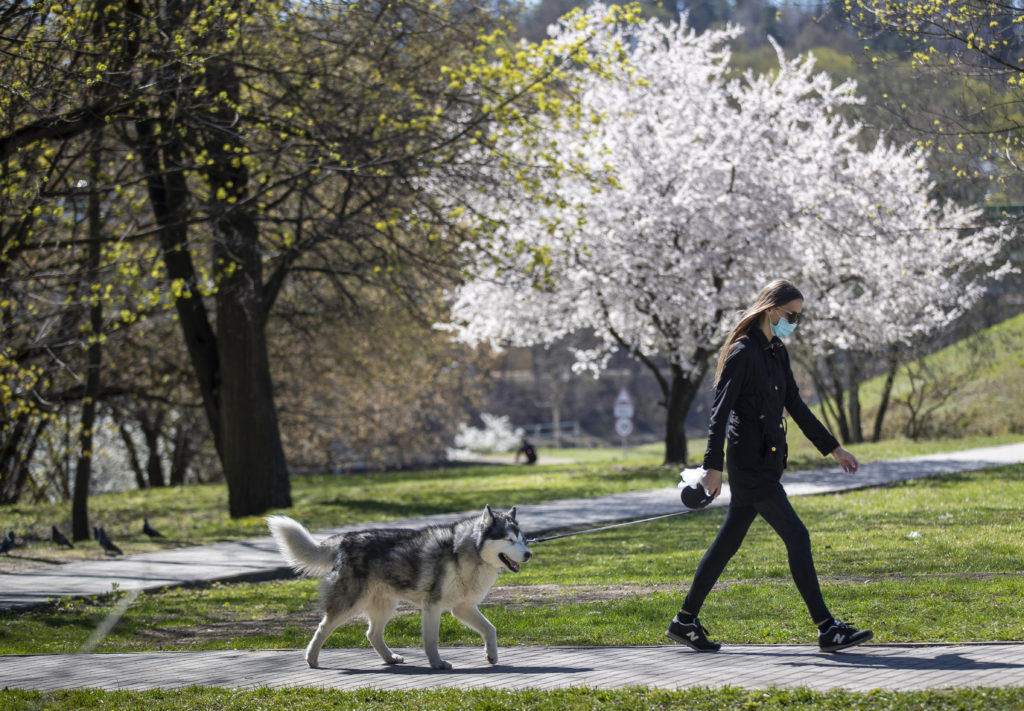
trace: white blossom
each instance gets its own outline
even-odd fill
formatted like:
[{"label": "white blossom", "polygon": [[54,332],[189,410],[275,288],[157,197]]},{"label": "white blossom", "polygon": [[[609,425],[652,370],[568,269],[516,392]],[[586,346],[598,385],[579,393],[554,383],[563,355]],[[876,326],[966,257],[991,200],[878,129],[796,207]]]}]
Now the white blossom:
[{"label": "white blossom", "polygon": [[482,412],[483,428],[476,428],[464,423],[459,423],[454,441],[454,448],[449,448],[447,456],[450,460],[471,459],[476,455],[509,452],[517,449],[524,435],[524,428],[512,426],[507,416],[500,416]]},{"label": "white blossom", "polygon": [[859,101],[853,81],[836,82],[815,68],[812,55],[789,59],[776,47],[780,65],[770,74],[734,76],[730,71],[728,44],[741,31],[734,27],[695,34],[683,22],[667,25],[653,19],[634,26],[605,22],[609,9],[594,4],[581,22],[552,26],[551,38],[562,43],[591,32],[590,52],[623,59],[603,75],[579,73],[567,87],[581,109],[575,116],[539,117],[537,134],[506,132],[500,151],[520,159],[494,166],[494,184],[471,195],[472,214],[489,219],[494,239],[472,256],[466,280],[452,295],[452,322],[445,325],[466,343],[525,346],[551,342],[581,329],[592,329],[603,346],[577,353],[577,366],[601,369],[611,351],[623,343],[638,353],[663,355],[684,374],[699,378],[744,307],[764,284],[781,276],[804,291],[809,321],[799,330],[801,341],[821,354],[834,349],[871,349],[932,331],[971,306],[980,294],[980,277],[997,273],[997,256],[1008,235],[979,223],[979,212],[932,200],[925,151],[880,140],[866,148],[860,127],[841,118],[842,107]]}]

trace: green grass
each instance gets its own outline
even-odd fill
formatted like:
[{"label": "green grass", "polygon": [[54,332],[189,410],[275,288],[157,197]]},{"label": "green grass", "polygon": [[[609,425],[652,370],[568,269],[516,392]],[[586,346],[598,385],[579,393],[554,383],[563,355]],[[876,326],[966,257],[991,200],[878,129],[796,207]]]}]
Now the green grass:
[{"label": "green grass", "polygon": [[[292,479],[293,506],[286,512],[313,530],[364,521],[378,521],[478,509],[486,502],[498,507],[672,485],[672,470],[657,466],[625,466],[606,462],[598,463],[541,466],[487,466],[364,474],[305,476]],[[267,532],[262,516],[231,519],[227,511],[227,491],[225,485],[213,484],[97,495],[90,498],[91,521],[102,525],[127,554],[165,547],[202,544],[264,536]],[[14,529],[28,544],[17,549],[12,557],[103,557],[96,542],[84,542],[79,550],[64,553],[48,542],[52,523],[70,532],[68,503],[0,505],[0,520],[5,530]],[[144,515],[169,538],[164,541],[151,541],[140,532]],[[0,558],[0,573],[5,569],[5,561]]]},{"label": "green grass", "polygon": [[524,711],[577,711],[588,709],[603,711],[635,711],[639,709],[690,709],[694,711],[719,711],[723,709],[745,709],[761,711],[805,710],[810,709],[861,711],[884,709],[891,711],[995,711],[1024,708],[1024,689],[968,689],[943,691],[854,693],[842,691],[816,692],[805,689],[781,689],[749,691],[733,687],[721,689],[698,688],[675,692],[640,688],[621,690],[575,689],[548,691],[461,690],[399,691],[369,690],[346,692],[317,689],[270,689],[230,690],[194,687],[170,691],[75,691],[44,693],[0,690],[0,704],[10,711],[25,711],[43,709],[99,709],[116,708],[122,711],[178,711],[287,709],[294,711],[331,709],[377,711],[474,711],[492,709]]},{"label": "green grass", "polygon": [[[364,521],[390,520],[482,508],[484,503],[502,507],[671,486],[678,482],[678,466],[661,466],[662,446],[654,443],[631,450],[623,462],[620,449],[565,450],[565,457],[587,461],[537,466],[498,465],[370,474],[324,475],[292,478],[293,506],[285,512],[314,530]],[[262,517],[229,518],[227,511],[227,493],[225,485],[213,484],[97,495],[90,498],[91,523],[104,526],[125,553],[140,553],[164,548],[250,538],[267,535]],[[68,502],[0,505],[0,524],[6,530],[15,530],[23,544],[8,558],[0,558],[0,572],[13,569],[14,565],[102,558],[104,553],[94,541],[81,542],[73,551],[59,549],[49,542],[51,523],[70,533]],[[1002,436],[914,442],[903,440],[861,444],[850,448],[864,462],[1020,441],[1021,435],[1006,434]],[[834,465],[832,458],[823,458],[800,434],[790,435],[790,471]],[[143,516],[169,537],[151,542],[141,531]],[[691,461],[696,463],[703,454],[703,441],[690,442]]]},{"label": "green grass", "polygon": [[[980,332],[928,356],[925,360],[936,381],[952,395],[930,415],[926,430],[934,437],[953,437],[1024,433],[1024,313]],[[893,384],[892,399],[883,430],[883,437],[901,436],[910,411],[902,402],[912,390],[905,369],[901,368]],[[869,427],[877,412],[884,375],[863,383],[860,390],[865,428]],[[937,402],[932,398],[929,405]]]},{"label": "green grass", "polygon": [[[794,503],[810,530],[826,599],[837,615],[874,628],[877,642],[1024,641],[1024,560],[1023,467],[1011,466],[841,494],[795,498]],[[500,644],[594,645],[665,644],[664,627],[682,599],[696,564],[721,522],[723,510],[715,509],[655,522],[534,545],[535,556],[519,575],[503,574],[492,597],[503,590],[505,602],[483,606],[499,631]],[[893,693],[813,692],[805,689],[748,691],[733,688],[676,692],[643,689],[542,691],[446,690],[408,692],[191,688],[172,691],[122,692],[80,691],[45,693],[0,689],[0,707],[7,709],[229,709],[240,708],[535,709],[738,708],[765,709],[1024,709],[1024,690],[984,688]],[[319,477],[296,481],[296,508],[288,512],[316,527],[359,519],[478,507],[481,497],[498,505],[666,485],[675,482],[675,468],[589,464],[530,468],[497,467],[359,477]],[[315,580],[288,580],[259,584],[215,585],[140,595],[97,651],[241,648],[303,648],[318,618]],[[814,631],[788,574],[783,545],[760,520],[701,611],[713,637],[727,643],[810,643]],[[116,603],[117,594],[96,599],[64,600],[51,607],[0,616],[0,653],[76,652]],[[139,515],[139,501],[168,503],[181,515],[218,487],[196,487],[176,492],[146,492],[97,498],[113,501],[125,517]],[[856,449],[863,461],[1001,443],[1013,437],[937,443],[886,443]],[[226,537],[262,534],[262,521],[251,528],[219,516],[207,501],[194,537],[203,542],[216,530]],[[387,629],[388,642],[399,648],[420,646],[418,614],[403,613]],[[481,645],[477,636],[446,614],[441,629],[442,646]],[[367,647],[362,623],[352,623],[335,632],[327,646]],[[808,453],[806,461],[820,466],[820,457]]]},{"label": "green grass", "polygon": [[[950,642],[1024,640],[1024,556],[1024,511],[1024,466],[1009,466],[840,494],[794,498],[794,504],[810,530],[825,598],[836,615],[872,627],[881,642]],[[601,645],[664,644],[664,628],[679,604],[700,558],[720,524],[725,511],[718,509],[534,545],[535,556],[518,575],[503,573],[498,585],[508,587],[507,603],[485,603],[486,614],[498,628],[502,645],[533,644]],[[258,584],[219,585],[141,595],[98,651],[239,648],[299,648],[305,645],[317,618],[316,581],[289,580]],[[807,613],[790,579],[784,548],[771,528],[758,519],[706,604],[701,617],[717,639],[729,643],[807,643],[814,638]],[[52,607],[3,616],[0,631],[0,653],[76,652],[114,604],[114,599],[62,600]],[[388,642],[400,646],[419,647],[419,617],[405,613],[388,626]],[[440,630],[443,645],[478,645],[478,636],[447,615]],[[334,633],[327,646],[366,647],[363,624],[354,622]]]}]

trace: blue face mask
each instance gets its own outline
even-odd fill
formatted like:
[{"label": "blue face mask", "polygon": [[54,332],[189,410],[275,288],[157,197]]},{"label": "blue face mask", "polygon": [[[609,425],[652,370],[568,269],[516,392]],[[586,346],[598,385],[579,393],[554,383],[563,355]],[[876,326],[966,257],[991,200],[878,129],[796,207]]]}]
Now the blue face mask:
[{"label": "blue face mask", "polygon": [[791,323],[784,317],[780,317],[778,323],[770,325],[773,335],[781,339],[786,338],[792,334],[796,328],[796,324]]}]

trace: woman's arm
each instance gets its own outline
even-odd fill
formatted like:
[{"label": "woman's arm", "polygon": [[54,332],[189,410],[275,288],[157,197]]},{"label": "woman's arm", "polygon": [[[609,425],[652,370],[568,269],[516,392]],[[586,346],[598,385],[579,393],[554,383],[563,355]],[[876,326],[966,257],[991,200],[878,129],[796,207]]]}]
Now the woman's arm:
[{"label": "woman's arm", "polygon": [[802,399],[791,369],[788,352],[783,349],[783,363],[786,380],[786,399],[784,404],[786,410],[802,431],[823,456],[833,453],[839,447],[839,443],[833,435],[818,419]]},{"label": "woman's arm", "polygon": [[719,476],[724,468],[724,446],[729,416],[746,381],[749,364],[750,353],[746,343],[741,341],[728,356],[715,389],[714,398],[709,419],[707,445],[703,463],[704,468],[709,471],[719,471]]}]

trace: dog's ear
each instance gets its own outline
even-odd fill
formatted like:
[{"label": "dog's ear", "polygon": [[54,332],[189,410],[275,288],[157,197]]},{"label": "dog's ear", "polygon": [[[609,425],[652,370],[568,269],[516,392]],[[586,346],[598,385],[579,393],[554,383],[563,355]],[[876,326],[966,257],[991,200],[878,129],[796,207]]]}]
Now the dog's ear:
[{"label": "dog's ear", "polygon": [[516,507],[512,507],[509,512],[508,514],[512,521],[515,522],[516,520]]},{"label": "dog's ear", "polygon": [[489,505],[490,504],[486,504],[483,513],[481,517],[481,525],[485,527],[489,527],[493,524],[494,520],[494,515]]}]

